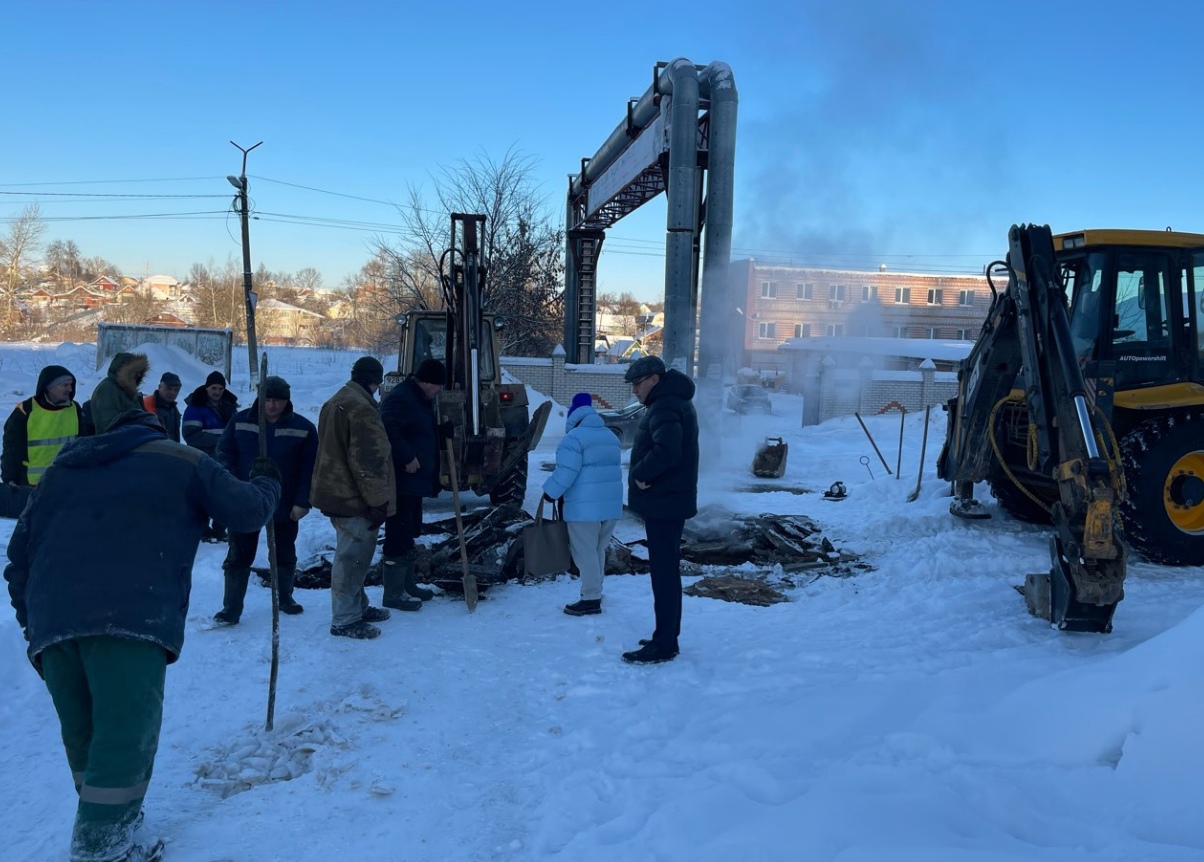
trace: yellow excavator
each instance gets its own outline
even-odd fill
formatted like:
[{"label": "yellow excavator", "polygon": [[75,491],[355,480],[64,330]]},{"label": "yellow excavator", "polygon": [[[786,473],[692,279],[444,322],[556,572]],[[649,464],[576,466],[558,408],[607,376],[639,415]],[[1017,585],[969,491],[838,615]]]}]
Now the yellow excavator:
[{"label": "yellow excavator", "polygon": [[1204,235],[1168,231],[1092,230],[1053,235],[1047,226],[1024,225],[1011,228],[1007,260],[990,265],[988,273],[1007,272],[1007,285],[999,290],[991,279],[992,304],[978,341],[959,372],[959,395],[948,403],[948,430],[937,473],[954,484],[953,514],[970,519],[990,516],[973,497],[973,484],[986,480],[1003,509],[1024,520],[1054,525],[1050,573],[1027,576],[1024,593],[1031,611],[1068,630],[1107,632],[1124,588],[1127,545],[1151,561],[1174,565],[1204,565],[1204,264]]}]

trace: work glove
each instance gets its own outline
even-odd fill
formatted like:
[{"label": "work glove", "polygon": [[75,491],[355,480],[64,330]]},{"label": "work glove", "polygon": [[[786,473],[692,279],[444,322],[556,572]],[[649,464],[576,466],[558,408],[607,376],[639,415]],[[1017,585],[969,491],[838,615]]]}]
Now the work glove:
[{"label": "work glove", "polygon": [[376,506],[370,507],[365,516],[368,519],[370,528],[374,530],[378,529],[385,521],[388,514],[387,510],[388,508],[387,504],[384,504]]},{"label": "work glove", "polygon": [[250,473],[250,478],[263,477],[268,477],[280,483],[282,479],[281,473],[277,464],[270,458],[265,456],[263,457],[257,457],[254,461]]},{"label": "work glove", "polygon": [[453,439],[455,432],[455,426],[453,422],[449,421],[445,421],[437,426],[440,441]]},{"label": "work glove", "polygon": [[294,505],[291,510],[290,517],[293,521],[298,521],[305,517],[310,510],[309,507]]}]

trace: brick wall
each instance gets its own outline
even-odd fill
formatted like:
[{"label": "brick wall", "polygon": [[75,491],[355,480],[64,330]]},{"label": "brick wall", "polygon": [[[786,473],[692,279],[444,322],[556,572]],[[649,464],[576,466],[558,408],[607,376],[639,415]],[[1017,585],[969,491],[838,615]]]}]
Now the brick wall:
[{"label": "brick wall", "polygon": [[501,357],[501,363],[504,370],[531,388],[551,398],[559,404],[567,406],[578,392],[590,392],[596,407],[617,409],[634,401],[630,385],[623,378],[628,366],[624,364],[606,365],[582,365],[565,363],[565,350],[558,346],[550,358],[514,357]]},{"label": "brick wall", "polygon": [[821,363],[819,371],[804,382],[803,425],[811,425],[839,416],[846,416],[856,412],[865,415],[873,415],[903,408],[909,413],[940,405],[957,395],[957,378],[955,372],[938,372],[930,360],[923,363],[919,371],[886,371],[873,369],[867,361],[860,369],[839,369],[830,358]]}]

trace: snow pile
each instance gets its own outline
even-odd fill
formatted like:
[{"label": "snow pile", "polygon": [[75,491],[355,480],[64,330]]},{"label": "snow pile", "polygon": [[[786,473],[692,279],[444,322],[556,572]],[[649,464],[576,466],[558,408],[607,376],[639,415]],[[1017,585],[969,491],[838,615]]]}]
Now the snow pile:
[{"label": "snow pile", "polygon": [[[393,615],[375,642],[331,638],[327,592],[300,591],[305,614],[281,619],[276,729],[261,731],[271,658],[270,595],[253,585],[240,626],[203,632],[221,604],[223,545],[203,545],[198,552],[184,654],[169,670],[163,731],[142,832],[167,838],[169,862],[209,862],[221,858],[316,862],[353,855],[358,862],[450,860],[613,862],[767,860],[771,862],[1028,862],[1097,860],[1177,862],[1204,858],[1204,825],[1193,788],[1204,773],[1204,739],[1197,729],[1204,706],[1204,580],[1199,569],[1165,569],[1134,559],[1111,636],[1064,634],[1027,615],[1013,585],[1049,565],[1046,533],[1009,519],[979,487],[993,521],[969,523],[948,516],[948,487],[934,476],[944,417],[932,416],[919,500],[907,504],[919,464],[923,414],[905,416],[901,479],[886,474],[853,416],[800,429],[801,398],[774,393],[772,416],[718,417],[724,430],[707,462],[699,502],[742,514],[806,515],[842,550],[859,555],[872,569],[848,578],[818,578],[784,590],[790,600],[762,608],[685,595],[680,658],[658,667],[628,667],[618,657],[652,632],[652,598],[644,576],[608,576],[601,616],[573,619],[560,609],[579,595],[575,580],[491,587],[473,615],[453,596],[438,597],[417,613]],[[24,644],[11,616],[0,621],[0,717],[13,744],[0,748],[0,772],[15,788],[0,816],[7,862],[64,859],[76,801],[50,697],[24,657]],[[346,378],[353,354],[274,348],[271,363],[292,382],[294,406],[310,417]],[[785,476],[756,481],[749,471],[756,441],[772,433],[791,447]],[[899,416],[864,417],[892,471],[899,460]],[[300,523],[299,556],[320,552],[334,542],[330,523],[316,511]],[[558,435],[550,434],[534,453],[526,508],[532,511]],[[0,346],[5,370],[45,365],[45,350]],[[428,521],[450,516],[450,494],[427,503]],[[643,527],[628,518],[616,530],[623,541],[642,539]],[[839,479],[849,490],[844,501],[826,502],[821,492]],[[0,541],[7,541],[13,522],[0,520]]]}]

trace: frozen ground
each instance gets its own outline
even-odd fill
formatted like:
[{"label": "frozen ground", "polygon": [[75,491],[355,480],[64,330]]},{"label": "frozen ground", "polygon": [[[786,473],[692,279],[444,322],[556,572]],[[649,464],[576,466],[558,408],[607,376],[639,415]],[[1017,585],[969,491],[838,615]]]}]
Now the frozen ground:
[{"label": "frozen ground", "polygon": [[[1061,634],[1027,615],[1012,585],[1049,564],[1042,532],[1005,517],[974,524],[952,519],[933,465],[943,436],[943,412],[932,415],[921,498],[908,505],[919,460],[923,415],[905,418],[901,481],[886,476],[852,416],[801,430],[798,398],[773,394],[775,416],[732,420],[703,480],[701,497],[739,513],[801,513],[815,518],[836,545],[864,556],[876,569],[851,579],[819,578],[770,609],[685,597],[681,657],[669,664],[645,668],[623,665],[618,655],[652,630],[651,598],[646,576],[608,576],[602,616],[571,619],[559,609],[577,596],[574,582],[496,588],[470,617],[462,601],[438,598],[416,614],[395,614],[373,643],[332,639],[326,592],[301,592],[306,614],[281,619],[281,665],[275,731],[263,731],[270,655],[270,595],[253,586],[241,626],[202,632],[200,628],[220,606],[222,546],[200,546],[183,659],[169,670],[165,722],[144,832],[167,838],[169,862],[469,860],[783,860],[862,862],[1017,862],[1027,860],[1204,860],[1204,823],[1198,815],[1204,747],[1199,727],[1204,704],[1204,572],[1134,563],[1111,636]],[[63,860],[75,802],[50,699],[25,659],[19,629],[9,615],[0,621],[0,783],[9,790],[0,819],[7,861]],[[0,410],[31,393],[38,367],[56,361],[77,371],[85,395],[95,383],[90,346],[35,347],[0,345]],[[275,349],[272,370],[291,380],[296,408],[315,420],[320,404],[345,380],[353,355]],[[788,472],[777,484],[811,493],[749,493],[753,442],[765,434],[782,435],[790,445]],[[528,504],[536,499],[562,426],[561,409],[532,460]],[[895,414],[866,420],[894,470],[900,422]],[[302,522],[301,554],[321,549],[334,534],[317,512]],[[843,503],[825,502],[821,492],[838,479],[850,488]],[[154,381],[174,358],[152,355]],[[441,498],[427,517],[446,515],[451,503]],[[623,538],[640,537],[639,525],[623,523]],[[0,541],[7,543],[13,522],[0,521]]]}]

